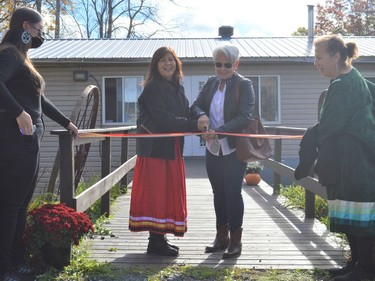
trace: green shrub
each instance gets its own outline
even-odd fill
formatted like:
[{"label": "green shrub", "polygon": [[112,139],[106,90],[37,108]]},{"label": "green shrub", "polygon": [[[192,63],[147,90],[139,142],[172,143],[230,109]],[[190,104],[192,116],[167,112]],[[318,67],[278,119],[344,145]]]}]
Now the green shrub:
[{"label": "green shrub", "polygon": [[[280,190],[280,194],[286,198],[285,207],[293,207],[301,209],[305,209],[305,190],[302,186],[298,185],[291,185],[286,187],[282,186]],[[316,195],[315,198],[315,214],[316,218],[327,226],[328,226],[328,204],[327,200],[320,197]]]}]

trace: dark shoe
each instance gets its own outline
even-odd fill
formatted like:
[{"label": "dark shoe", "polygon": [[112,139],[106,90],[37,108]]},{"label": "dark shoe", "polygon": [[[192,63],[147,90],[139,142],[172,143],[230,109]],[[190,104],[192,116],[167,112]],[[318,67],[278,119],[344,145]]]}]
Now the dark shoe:
[{"label": "dark shoe", "polygon": [[165,256],[176,256],[180,253],[178,250],[169,246],[166,240],[165,239],[164,235],[154,233],[150,233],[149,241],[147,249],[147,253],[149,254],[153,254]]},{"label": "dark shoe", "polygon": [[225,253],[224,251],[222,258],[224,259],[231,258],[236,258],[240,256],[242,251],[242,244],[241,240],[242,236],[242,228],[240,228],[232,232],[230,232],[230,243],[228,248]]},{"label": "dark shoe", "polygon": [[169,246],[170,247],[176,249],[178,252],[179,248],[178,246],[171,243],[170,242],[165,235],[164,238],[165,240]]},{"label": "dark shoe", "polygon": [[229,243],[229,234],[228,236],[229,231],[228,224],[227,224],[220,226],[217,230],[216,237],[213,243],[205,248],[205,253],[212,253],[218,251],[224,250],[228,247]]},{"label": "dark shoe", "polygon": [[328,270],[329,274],[333,277],[341,276],[351,272],[353,270],[355,266],[355,262],[352,261],[348,261],[344,267],[338,268],[332,268]]},{"label": "dark shoe", "polygon": [[344,275],[333,278],[333,281],[366,281],[364,280],[370,281],[374,279],[375,277],[375,273],[373,269],[371,268],[366,269],[362,268],[357,264],[357,265],[351,272]]},{"label": "dark shoe", "polygon": [[160,242],[152,242],[150,241],[148,245],[147,252],[149,254],[153,254],[165,256],[178,256],[179,252],[179,251],[171,247],[170,246]]}]

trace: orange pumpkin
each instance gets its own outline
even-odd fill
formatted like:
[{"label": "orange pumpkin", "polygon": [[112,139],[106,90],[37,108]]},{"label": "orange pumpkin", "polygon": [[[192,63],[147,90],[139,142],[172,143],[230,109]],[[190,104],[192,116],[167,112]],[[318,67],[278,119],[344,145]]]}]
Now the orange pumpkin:
[{"label": "orange pumpkin", "polygon": [[250,186],[258,185],[261,179],[260,175],[256,173],[250,173],[245,176],[245,180],[247,185],[252,185]]}]

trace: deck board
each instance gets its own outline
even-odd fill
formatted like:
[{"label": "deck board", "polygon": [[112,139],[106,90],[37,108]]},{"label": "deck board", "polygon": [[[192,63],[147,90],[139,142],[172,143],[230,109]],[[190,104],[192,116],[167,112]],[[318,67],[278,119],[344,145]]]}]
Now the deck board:
[{"label": "deck board", "polygon": [[342,241],[327,230],[325,226],[315,219],[305,219],[303,211],[284,207],[282,197],[273,195],[271,187],[263,181],[256,187],[243,186],[243,195],[245,207],[242,242],[243,246],[242,255],[237,259],[221,260],[222,252],[208,254],[204,252],[204,247],[213,241],[215,234],[215,217],[213,208],[211,187],[205,173],[204,162],[201,158],[186,158],[188,214],[188,230],[184,237],[175,237],[169,234],[167,238],[180,247],[179,257],[171,258],[146,254],[148,232],[133,233],[128,230],[128,222],[130,194],[125,195],[118,198],[113,208],[113,217],[108,226],[117,237],[96,238],[91,241],[90,258],[103,262],[106,261],[118,266],[128,266],[145,264],[150,265],[168,265],[177,264],[204,265],[212,267],[230,267],[235,266],[245,268],[268,269],[311,269],[316,268],[325,269],[340,265],[345,262],[344,255],[345,251]]}]

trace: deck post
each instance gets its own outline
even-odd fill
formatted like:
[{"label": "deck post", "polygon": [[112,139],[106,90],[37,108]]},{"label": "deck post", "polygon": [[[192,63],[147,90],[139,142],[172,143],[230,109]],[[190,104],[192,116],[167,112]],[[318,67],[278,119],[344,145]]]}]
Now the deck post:
[{"label": "deck post", "polygon": [[[315,194],[306,189],[305,190],[305,217],[308,218],[315,218]],[[309,173],[309,176],[314,177],[314,173],[313,168],[312,168]]]},{"label": "deck post", "polygon": [[65,134],[59,134],[59,142],[60,164],[60,202],[65,204],[70,207],[76,209],[76,202],[74,198],[75,193],[74,186],[74,143],[72,135],[68,132]]},{"label": "deck post", "polygon": [[[128,158],[128,152],[129,148],[128,147],[129,143],[128,138],[122,138],[121,143],[121,164],[122,164],[126,162]],[[121,180],[120,182],[121,186],[127,186],[128,184],[128,174],[126,174]],[[124,133],[129,133],[129,130],[125,130]]]},{"label": "deck post", "polygon": [[[282,140],[280,139],[275,139],[274,146],[274,160],[278,162],[281,162],[281,156],[282,144]],[[273,193],[277,195],[280,194],[280,190],[281,178],[280,174],[274,172],[273,175]],[[276,136],[280,134],[280,130],[276,128],[275,132]]]},{"label": "deck post", "polygon": [[[110,174],[111,170],[111,138],[107,137],[102,143],[102,158],[101,177],[103,178]],[[104,213],[108,218],[110,214],[110,191],[108,191],[102,196],[101,201],[101,212],[102,216]]]}]

